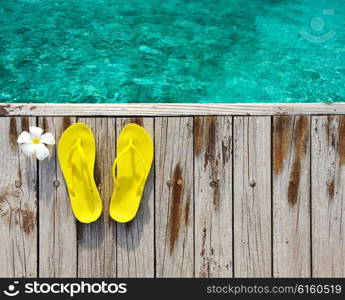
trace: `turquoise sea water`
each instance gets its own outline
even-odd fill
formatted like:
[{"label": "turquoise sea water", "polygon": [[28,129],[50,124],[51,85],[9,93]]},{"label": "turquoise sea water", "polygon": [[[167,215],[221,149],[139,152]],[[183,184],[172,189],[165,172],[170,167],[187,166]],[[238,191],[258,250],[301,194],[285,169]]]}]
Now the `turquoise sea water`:
[{"label": "turquoise sea water", "polygon": [[168,1],[154,0],[0,0],[0,102],[76,102],[80,103],[115,102],[326,102],[345,101],[345,0],[259,0],[253,1],[233,0],[172,0]]}]

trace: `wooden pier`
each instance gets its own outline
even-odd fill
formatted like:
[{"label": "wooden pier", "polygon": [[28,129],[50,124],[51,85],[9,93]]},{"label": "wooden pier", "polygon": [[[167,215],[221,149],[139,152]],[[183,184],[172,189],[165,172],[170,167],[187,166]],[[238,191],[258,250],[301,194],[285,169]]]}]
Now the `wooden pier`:
[{"label": "wooden pier", "polygon": [[[345,104],[236,104],[166,104],[98,105],[0,104],[0,277],[345,277]],[[104,212],[97,222],[90,224],[78,223],[72,213],[66,188],[56,156],[56,147],[50,147],[51,157],[41,162],[26,157],[18,151],[16,140],[19,134],[31,126],[38,126],[54,134],[58,142],[61,133],[74,122],[83,122],[90,126],[95,135],[97,151],[95,177],[103,202]],[[138,214],[132,222],[125,224],[116,223],[109,217],[108,207],[113,189],[111,169],[116,153],[116,139],[123,126],[132,121],[146,128],[152,135],[155,145],[155,158]]]}]

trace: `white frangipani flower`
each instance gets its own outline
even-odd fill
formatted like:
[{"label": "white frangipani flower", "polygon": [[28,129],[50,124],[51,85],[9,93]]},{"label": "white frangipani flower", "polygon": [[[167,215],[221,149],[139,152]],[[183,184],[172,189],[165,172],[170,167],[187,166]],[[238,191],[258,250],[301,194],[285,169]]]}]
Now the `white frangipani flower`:
[{"label": "white frangipani flower", "polygon": [[42,135],[43,129],[36,127],[30,127],[29,132],[23,131],[18,138],[17,143],[20,144],[20,148],[26,156],[36,155],[38,160],[43,160],[49,156],[49,151],[45,144],[51,145],[55,145],[55,139],[51,133],[46,133]]}]

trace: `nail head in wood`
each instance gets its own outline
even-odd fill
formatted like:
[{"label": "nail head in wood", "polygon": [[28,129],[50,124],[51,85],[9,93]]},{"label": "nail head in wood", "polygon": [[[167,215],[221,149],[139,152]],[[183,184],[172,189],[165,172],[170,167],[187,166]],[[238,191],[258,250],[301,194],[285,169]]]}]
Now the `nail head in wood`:
[{"label": "nail head in wood", "polygon": [[212,187],[213,188],[217,186],[217,182],[214,180],[213,180],[209,183],[210,187]]},{"label": "nail head in wood", "polygon": [[256,185],[256,184],[255,180],[251,179],[249,182],[250,186],[253,187]]}]

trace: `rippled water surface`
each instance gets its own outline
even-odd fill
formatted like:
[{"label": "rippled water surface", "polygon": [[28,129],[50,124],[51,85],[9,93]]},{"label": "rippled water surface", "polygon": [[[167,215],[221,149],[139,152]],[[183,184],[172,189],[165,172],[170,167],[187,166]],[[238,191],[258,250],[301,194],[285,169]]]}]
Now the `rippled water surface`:
[{"label": "rippled water surface", "polygon": [[201,0],[197,1],[179,0],[27,0],[0,0],[0,102],[76,102],[80,103],[109,102],[322,102],[345,101],[345,0],[258,0],[254,1],[232,0]]}]

